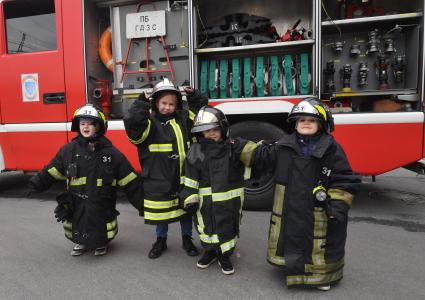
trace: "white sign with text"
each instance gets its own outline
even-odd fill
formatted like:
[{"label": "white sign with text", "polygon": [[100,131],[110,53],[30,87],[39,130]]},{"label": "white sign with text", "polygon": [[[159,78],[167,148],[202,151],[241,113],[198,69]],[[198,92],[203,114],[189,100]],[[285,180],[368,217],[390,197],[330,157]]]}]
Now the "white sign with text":
[{"label": "white sign with text", "polygon": [[159,36],[166,36],[165,10],[161,10],[159,11],[155,11],[134,13],[126,15],[126,35],[127,39],[136,38],[143,38]]}]

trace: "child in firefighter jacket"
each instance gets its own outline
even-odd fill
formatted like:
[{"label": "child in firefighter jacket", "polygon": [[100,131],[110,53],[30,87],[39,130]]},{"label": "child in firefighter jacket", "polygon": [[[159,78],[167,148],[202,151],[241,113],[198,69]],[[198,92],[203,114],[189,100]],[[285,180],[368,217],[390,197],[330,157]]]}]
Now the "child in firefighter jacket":
[{"label": "child in firefighter jacket", "polygon": [[148,258],[158,258],[168,248],[166,243],[169,223],[180,221],[183,243],[183,247],[189,256],[198,256],[198,251],[192,241],[192,216],[179,207],[178,193],[180,185],[183,163],[192,140],[190,130],[193,124],[194,115],[202,105],[206,104],[208,100],[197,91],[187,88],[189,110],[183,108],[182,94],[169,79],[165,78],[156,84],[153,91],[149,102],[144,93],[133,103],[124,119],[124,124],[128,137],[133,144],[137,146],[140,163],[142,167],[142,174],[144,189],[144,211],[145,223],[156,225],[156,234],[157,238],[149,253]]},{"label": "child in firefighter jacket", "polygon": [[79,132],[77,137],[62,147],[56,155],[44,169],[30,179],[29,186],[38,192],[42,192],[50,187],[55,180],[66,181],[68,191],[57,197],[58,205],[55,210],[57,220],[63,222],[66,237],[76,243],[70,255],[78,256],[90,249],[95,249],[95,255],[107,254],[107,245],[116,235],[118,231],[117,217],[119,213],[116,209],[116,192],[118,187],[122,187],[126,193],[131,203],[142,213],[141,201],[143,194],[139,180],[132,167],[124,155],[118,150],[111,143],[104,135],[107,128],[107,120],[101,111],[90,103],[76,110],[72,122],[71,130]]},{"label": "child in firefighter jacket", "polygon": [[293,134],[286,134],[275,143],[250,148],[252,156],[251,162],[257,167],[273,172],[276,185],[269,232],[267,259],[269,263],[284,268],[288,287],[299,285],[315,287],[321,290],[330,290],[330,285],[342,279],[347,231],[347,215],[360,180],[359,176],[354,174],[342,148],[334,139],[331,133],[333,129],[333,118],[328,108],[315,98],[308,98],[293,107],[288,119],[294,130]]},{"label": "child in firefighter jacket", "polygon": [[185,160],[182,181],[181,199],[184,209],[195,214],[195,225],[200,237],[201,243],[204,249],[203,255],[197,263],[197,267],[203,269],[209,267],[217,258],[224,274],[229,275],[235,272],[230,257],[235,248],[238,235],[244,193],[243,184],[245,167],[237,153],[240,153],[229,137],[229,125],[225,116],[221,111],[213,107],[205,106],[197,114],[192,132],[197,134],[197,142],[192,145]]}]

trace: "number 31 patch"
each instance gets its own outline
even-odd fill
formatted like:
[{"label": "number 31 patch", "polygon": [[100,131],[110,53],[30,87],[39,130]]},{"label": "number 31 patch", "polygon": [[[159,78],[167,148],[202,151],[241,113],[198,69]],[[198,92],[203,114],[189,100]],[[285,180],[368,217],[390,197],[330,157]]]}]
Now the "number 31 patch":
[{"label": "number 31 patch", "polygon": [[112,160],[110,156],[102,156],[102,160],[104,163],[109,162],[113,161]]}]

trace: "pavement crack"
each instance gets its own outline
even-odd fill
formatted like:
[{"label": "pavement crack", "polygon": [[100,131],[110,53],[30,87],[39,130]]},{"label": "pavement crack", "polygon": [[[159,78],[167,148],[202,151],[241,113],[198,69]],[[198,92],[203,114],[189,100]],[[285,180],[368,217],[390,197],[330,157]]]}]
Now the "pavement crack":
[{"label": "pavement crack", "polygon": [[382,225],[400,227],[407,231],[412,232],[425,232],[425,224],[422,224],[417,222],[409,221],[398,219],[391,220],[383,219],[379,219],[371,217],[351,217],[349,218],[350,222],[364,222]]}]

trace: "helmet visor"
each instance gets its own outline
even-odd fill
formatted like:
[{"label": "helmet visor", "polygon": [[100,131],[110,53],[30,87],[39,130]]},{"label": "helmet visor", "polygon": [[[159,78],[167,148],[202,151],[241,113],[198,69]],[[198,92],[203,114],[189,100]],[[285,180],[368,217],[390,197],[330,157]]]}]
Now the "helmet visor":
[{"label": "helmet visor", "polygon": [[197,133],[220,127],[219,124],[215,123],[210,123],[208,124],[203,124],[195,125],[191,130],[192,133]]}]

